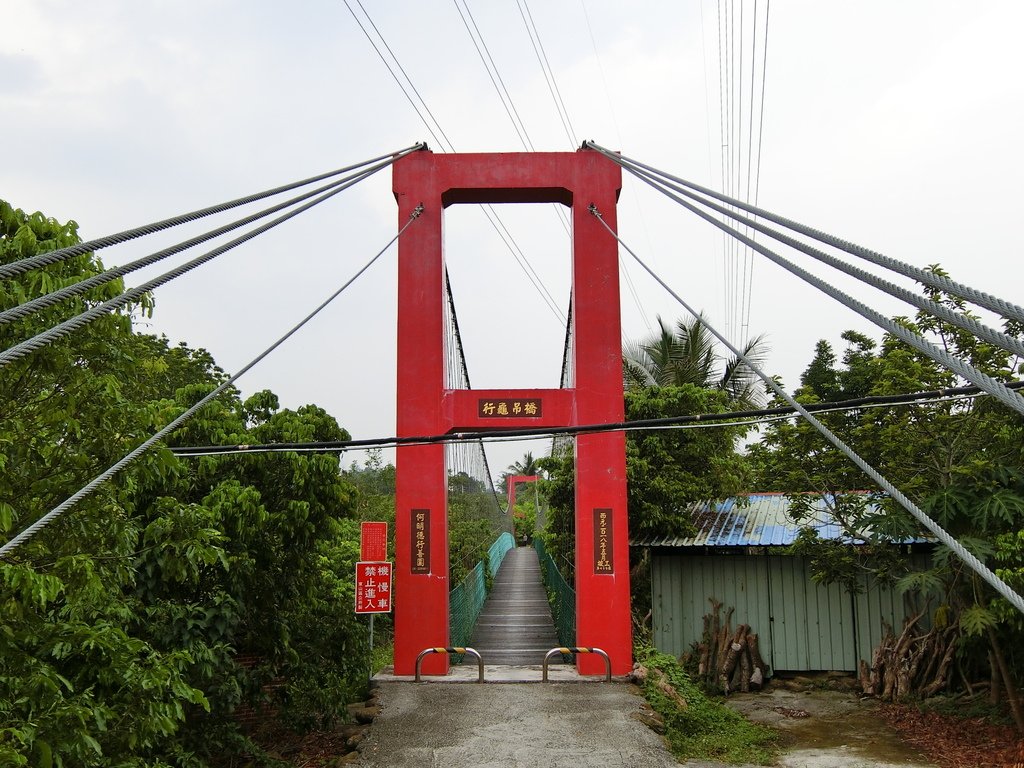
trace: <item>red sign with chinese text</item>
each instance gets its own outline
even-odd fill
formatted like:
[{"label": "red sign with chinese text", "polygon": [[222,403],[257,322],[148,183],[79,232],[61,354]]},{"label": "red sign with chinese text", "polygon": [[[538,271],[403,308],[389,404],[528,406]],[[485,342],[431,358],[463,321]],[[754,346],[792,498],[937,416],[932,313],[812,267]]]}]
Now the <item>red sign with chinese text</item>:
[{"label": "red sign with chinese text", "polygon": [[614,569],[612,558],[613,541],[612,526],[612,510],[603,508],[593,509],[594,517],[594,574],[614,574]]},{"label": "red sign with chinese text", "polygon": [[361,522],[361,549],[360,560],[378,562],[387,560],[387,522]]},{"label": "red sign with chinese text", "polygon": [[483,418],[538,418],[542,416],[542,400],[538,398],[515,399],[511,398],[501,398],[497,399],[478,399],[478,417]]},{"label": "red sign with chinese text", "polygon": [[413,560],[410,573],[422,575],[431,573],[430,564],[430,509],[412,509],[412,516],[413,522],[411,527]]},{"label": "red sign with chinese text", "polygon": [[393,570],[391,562],[356,562],[356,573],[355,614],[386,613],[391,611],[392,582]]}]

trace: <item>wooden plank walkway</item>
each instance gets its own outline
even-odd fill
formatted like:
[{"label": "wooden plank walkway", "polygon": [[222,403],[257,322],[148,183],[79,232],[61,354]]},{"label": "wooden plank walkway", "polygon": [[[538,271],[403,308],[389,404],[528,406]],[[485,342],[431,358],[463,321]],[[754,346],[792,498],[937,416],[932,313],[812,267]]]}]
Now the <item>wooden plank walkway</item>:
[{"label": "wooden plank walkway", "polygon": [[[540,665],[547,651],[560,645],[541,578],[538,556],[534,547],[516,547],[508,552],[495,578],[492,590],[485,603],[475,626],[470,645],[480,653],[485,665]],[[561,656],[556,656],[551,663],[561,663]]]}]

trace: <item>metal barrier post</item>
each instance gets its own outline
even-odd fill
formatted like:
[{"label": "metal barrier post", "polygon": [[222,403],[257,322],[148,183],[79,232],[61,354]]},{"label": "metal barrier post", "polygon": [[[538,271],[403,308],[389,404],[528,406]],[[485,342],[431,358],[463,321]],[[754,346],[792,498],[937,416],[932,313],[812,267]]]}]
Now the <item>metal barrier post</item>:
[{"label": "metal barrier post", "polygon": [[604,650],[594,647],[556,647],[547,652],[544,658],[542,668],[542,682],[548,682],[548,664],[551,657],[556,654],[594,653],[602,657],[605,661],[606,673],[605,682],[611,682],[611,664],[609,656]]},{"label": "metal barrier post", "polygon": [[467,654],[475,657],[478,664],[478,683],[484,683],[484,667],[482,659],[478,651],[469,647],[432,647],[425,649],[418,654],[415,665],[415,682],[421,682],[421,663],[423,658],[427,655],[432,653],[455,654]]}]

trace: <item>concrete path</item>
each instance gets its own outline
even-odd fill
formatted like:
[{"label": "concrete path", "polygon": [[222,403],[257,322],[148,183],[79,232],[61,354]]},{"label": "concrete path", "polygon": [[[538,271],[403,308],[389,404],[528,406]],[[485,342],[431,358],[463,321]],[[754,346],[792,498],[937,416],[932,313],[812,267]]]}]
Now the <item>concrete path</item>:
[{"label": "concrete path", "polygon": [[639,711],[642,700],[633,686],[620,683],[504,683],[500,684],[383,682],[379,686],[381,710],[363,744],[359,765],[398,768],[561,768],[569,765],[575,768],[678,768],[678,764],[656,734],[631,716]]},{"label": "concrete path", "polygon": [[[492,590],[485,603],[475,626],[470,645],[480,653],[485,665],[535,665],[541,663],[547,651],[559,645],[546,594],[542,582],[538,557],[534,547],[515,547],[507,553],[495,578]],[[561,656],[556,656],[551,663],[561,663]]]}]

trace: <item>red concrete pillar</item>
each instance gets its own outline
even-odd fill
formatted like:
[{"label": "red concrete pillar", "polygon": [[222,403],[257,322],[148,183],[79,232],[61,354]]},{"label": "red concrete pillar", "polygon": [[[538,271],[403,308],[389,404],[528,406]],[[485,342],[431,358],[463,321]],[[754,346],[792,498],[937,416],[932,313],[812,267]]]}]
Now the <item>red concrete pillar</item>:
[{"label": "red concrete pillar", "polygon": [[[578,436],[576,443],[576,597],[577,645],[602,647],[611,657],[613,675],[627,674],[632,668],[625,458],[625,438],[622,432]],[[574,237],[573,252],[573,315],[576,424],[617,422],[624,420],[617,242],[587,209],[593,202],[613,231],[617,231],[616,214],[617,185],[577,189],[573,210]],[[600,674],[604,663],[594,655],[578,655],[577,666],[582,674]]]},{"label": "red concrete pillar", "polygon": [[[402,436],[439,434],[447,430],[442,410],[444,357],[442,211],[439,196],[431,196],[432,186],[417,164],[396,164],[393,181],[399,212],[399,226],[404,225],[414,208],[423,201],[424,211],[398,242],[397,435]],[[449,645],[448,590],[447,482],[443,445],[399,446],[396,457],[395,637],[394,664],[395,674],[414,675],[415,658],[423,648]],[[448,670],[447,655],[431,654],[423,660],[422,671],[427,674],[445,674]]]}]

